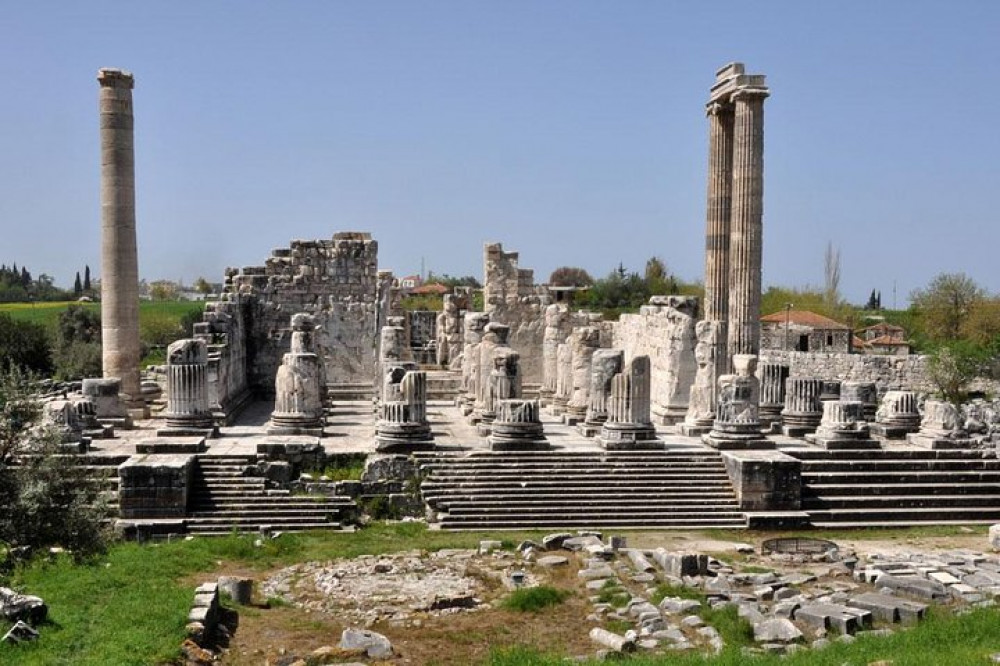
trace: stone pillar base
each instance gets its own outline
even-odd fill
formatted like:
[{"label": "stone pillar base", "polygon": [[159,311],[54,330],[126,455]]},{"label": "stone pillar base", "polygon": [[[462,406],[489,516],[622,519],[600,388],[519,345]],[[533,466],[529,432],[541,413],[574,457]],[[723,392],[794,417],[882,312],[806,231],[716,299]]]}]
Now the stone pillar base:
[{"label": "stone pillar base", "polygon": [[861,450],[882,449],[881,443],[877,440],[865,437],[861,438],[827,437],[815,434],[805,434],[805,440],[809,443],[827,450]]},{"label": "stone pillar base", "polygon": [[533,422],[504,423],[498,422],[493,424],[493,431],[488,440],[491,451],[545,451],[551,448],[549,443],[544,434],[542,423]]},{"label": "stone pillar base", "polygon": [[808,433],[812,433],[816,431],[819,426],[822,419],[822,413],[808,413],[790,414],[786,413],[782,415],[781,428],[781,433],[788,437],[801,438]]},{"label": "stone pillar base", "polygon": [[760,436],[759,425],[747,432],[721,431],[713,428],[711,432],[702,437],[702,442],[707,445],[718,450],[764,450],[777,448],[775,443]]},{"label": "stone pillar base", "polygon": [[907,436],[912,433],[917,433],[919,429],[919,425],[899,425],[891,424],[875,423],[870,426],[871,434],[878,437],[891,440],[900,440],[907,439]]},{"label": "stone pillar base", "polygon": [[379,422],[376,427],[375,442],[377,451],[389,453],[405,453],[411,451],[419,451],[430,450],[434,449],[433,436],[429,424],[425,423],[393,423]]},{"label": "stone pillar base", "polygon": [[664,442],[657,438],[655,428],[650,424],[634,424],[610,423],[603,426],[599,440],[603,448],[607,450],[664,450]]},{"label": "stone pillar base", "polygon": [[591,438],[599,435],[606,421],[606,418],[602,419],[588,419],[583,422],[576,425],[577,432],[584,437]]},{"label": "stone pillar base", "polygon": [[912,445],[927,449],[938,450],[968,449],[974,447],[974,440],[967,438],[952,438],[916,433],[911,433],[906,435],[907,442]]},{"label": "stone pillar base", "polygon": [[169,427],[157,429],[156,433],[158,437],[199,437],[211,439],[218,438],[219,434],[219,429],[215,425],[207,428],[187,427]]}]

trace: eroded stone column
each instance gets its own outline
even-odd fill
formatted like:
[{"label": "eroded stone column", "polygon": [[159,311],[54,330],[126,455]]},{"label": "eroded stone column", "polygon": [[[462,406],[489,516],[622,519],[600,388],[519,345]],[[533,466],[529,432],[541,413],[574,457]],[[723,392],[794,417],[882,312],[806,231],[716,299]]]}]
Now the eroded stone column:
[{"label": "eroded stone column", "polygon": [[568,425],[575,425],[585,418],[589,403],[592,357],[600,343],[600,333],[598,328],[588,326],[575,329],[570,337],[570,345],[572,349],[572,396],[568,402],[564,416],[564,422]]},{"label": "eroded stone column", "polygon": [[522,381],[520,367],[520,354],[508,346],[499,346],[492,351],[492,369],[490,373],[488,390],[477,427],[477,431],[480,436],[486,436],[490,434],[492,425],[497,418],[497,412],[498,406],[502,401],[510,399],[518,399],[522,397]]},{"label": "eroded stone column", "polygon": [[627,363],[622,371],[613,377],[608,400],[607,418],[601,429],[600,440],[603,447],[610,450],[629,449],[658,449],[663,447],[662,441],[656,438],[655,428],[651,421],[650,403],[651,399],[651,366],[649,356],[635,356]]},{"label": "eroded stone column", "polygon": [[557,378],[556,391],[552,403],[550,413],[555,416],[561,416],[565,411],[572,394],[572,347],[567,341],[557,345]]},{"label": "eroded stone column", "polygon": [[681,435],[699,437],[710,431],[715,419],[717,399],[717,387],[719,362],[717,357],[720,347],[720,337],[723,349],[725,345],[725,323],[718,321],[704,320],[696,323],[696,337],[695,356],[697,367],[694,383],[690,390],[688,411],[680,427]]},{"label": "eroded stone column", "polygon": [[730,105],[713,101],[708,104],[707,111],[709,122],[709,169],[707,202],[704,316],[705,321],[716,322],[721,331],[716,340],[717,348],[714,355],[717,365],[714,375],[719,376],[729,372],[726,329],[729,315],[730,223],[732,200],[733,136],[733,111]]},{"label": "eroded stone column", "polygon": [[578,432],[587,437],[592,437],[600,433],[602,425],[608,418],[608,402],[614,377],[620,373],[624,364],[624,351],[616,349],[597,349],[592,355],[589,401],[585,421],[578,425]]},{"label": "eroded stone column", "polygon": [[759,449],[774,448],[774,444],[762,436],[758,412],[759,402],[759,381],[756,376],[757,356],[739,354],[732,357],[735,374],[725,375],[719,378],[719,393],[715,420],[711,431],[702,438],[704,443],[720,450],[731,449]]},{"label": "eroded stone column", "polygon": [[161,436],[196,436],[211,437],[217,435],[218,431],[214,424],[208,393],[208,380],[207,375],[208,355],[206,343],[200,339],[181,339],[169,345],[167,351],[167,408],[165,413],[166,427],[158,430],[157,434]]},{"label": "eroded stone column", "polygon": [[463,339],[464,343],[462,369],[463,385],[465,394],[459,398],[462,408],[463,415],[468,415],[472,412],[478,391],[480,366],[480,359],[479,348],[485,328],[489,321],[489,315],[485,313],[467,313],[465,317]]},{"label": "eroded stone column", "polygon": [[820,398],[822,387],[822,380],[810,378],[790,378],[786,381],[785,404],[782,414],[782,431],[786,436],[795,437],[802,437],[807,433],[815,431],[822,418],[822,405]]},{"label": "eroded stone column", "polygon": [[836,400],[822,401],[823,413],[820,424],[815,433],[804,436],[809,442],[830,450],[838,449],[865,449],[880,448],[879,443],[869,437],[869,429],[864,420],[864,404],[858,401]]},{"label": "eroded stone column", "polygon": [[376,426],[376,450],[382,452],[406,452],[433,448],[433,437],[427,417],[427,377],[425,371],[413,370],[403,370],[399,373],[389,373],[393,376],[400,377],[397,381],[387,384],[384,390],[384,398],[379,407],[379,416]]},{"label": "eroded stone column", "polygon": [[138,296],[138,277],[135,207],[134,146],[132,91],[135,82],[131,73],[116,69],[102,69],[98,71],[100,120],[102,257],[101,279],[102,349],[103,376],[121,379],[121,398],[130,409],[144,409],[140,385],[139,363],[141,358],[139,333]]},{"label": "eroded stone column", "polygon": [[491,389],[490,378],[493,372],[495,363],[493,352],[499,347],[506,347],[510,330],[509,326],[495,322],[490,322],[485,327],[482,339],[479,345],[479,369],[477,385],[477,394],[471,421],[474,424],[478,424],[482,419],[484,411],[489,411],[487,407]]},{"label": "eroded stone column", "polygon": [[790,370],[789,365],[782,363],[761,363],[758,370],[761,392],[759,414],[763,428],[771,431],[775,425],[780,426],[781,412],[784,407],[786,381],[789,376]]},{"label": "eroded stone column", "polygon": [[893,390],[886,393],[876,413],[876,423],[871,426],[871,433],[889,439],[903,439],[910,433],[917,432],[920,428],[921,418],[917,405],[917,396],[913,391]]},{"label": "eroded stone column", "polygon": [[322,362],[313,349],[314,320],[310,315],[299,313],[292,316],[290,324],[292,332],[291,351],[283,355],[283,361],[277,372],[275,382],[275,406],[271,416],[271,425],[268,429],[269,435],[308,435],[322,437],[325,423],[325,413],[322,401],[322,385],[324,376]]},{"label": "eroded stone column", "polygon": [[869,423],[874,422],[876,413],[878,408],[878,394],[875,382],[859,381],[843,381],[841,385],[841,400],[856,401],[863,403],[864,420]]},{"label": "eroded stone column", "polygon": [[540,406],[538,400],[527,400],[522,398],[500,399],[496,407],[496,419],[492,425],[491,433],[488,440],[491,450],[502,451],[544,450],[550,448],[540,419]]},{"label": "eroded stone column", "polygon": [[550,304],[545,311],[545,328],[543,336],[543,382],[540,393],[543,406],[549,403],[554,398],[557,386],[558,368],[558,346],[565,338],[564,329],[568,311],[565,306],[558,304]]},{"label": "eroded stone column", "polygon": [[763,76],[748,76],[745,85],[740,85],[731,96],[734,106],[732,215],[731,213],[728,354],[760,354],[760,314],[762,266],[763,164],[763,103],[770,91],[763,85]]}]

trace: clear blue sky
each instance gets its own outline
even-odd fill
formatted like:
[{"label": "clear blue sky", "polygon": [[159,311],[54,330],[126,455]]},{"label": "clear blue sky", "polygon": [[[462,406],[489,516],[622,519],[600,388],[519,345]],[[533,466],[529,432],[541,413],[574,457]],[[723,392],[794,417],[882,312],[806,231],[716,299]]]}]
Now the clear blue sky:
[{"label": "clear blue sky", "polygon": [[96,71],[101,67],[127,68],[135,73],[139,271],[146,279],[220,279],[225,266],[257,265],[292,238],[325,238],[340,230],[368,230],[380,243],[380,264],[402,275],[427,270],[481,276],[482,243],[499,240],[542,280],[559,265],[579,265],[600,276],[619,264],[640,271],[648,256],[659,255],[682,278],[702,278],[707,148],[704,105],[716,68],[734,59],[767,76],[772,92],[765,113],[764,283],[789,285],[822,284],[824,248],[829,240],[841,248],[844,296],[862,302],[875,287],[889,306],[895,280],[899,304],[937,273],[963,271],[991,290],[1000,292],[998,202],[1000,191],[1000,2],[639,2],[416,2],[5,2],[0,15],[0,71],[6,88],[0,98],[0,263],[21,262],[69,287],[77,270],[99,268],[99,169]]}]

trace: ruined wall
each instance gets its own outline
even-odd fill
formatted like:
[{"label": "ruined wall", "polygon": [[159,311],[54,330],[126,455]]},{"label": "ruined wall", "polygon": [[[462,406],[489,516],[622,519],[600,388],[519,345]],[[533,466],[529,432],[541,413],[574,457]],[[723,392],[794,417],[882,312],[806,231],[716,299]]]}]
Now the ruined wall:
[{"label": "ruined wall", "polygon": [[284,353],[288,352],[291,339],[289,325],[291,316],[299,311],[315,316],[317,353],[324,359],[328,383],[359,383],[372,381],[375,370],[375,343],[380,308],[379,297],[379,279],[377,267],[377,244],[368,233],[344,232],[335,234],[331,240],[293,241],[288,248],[275,249],[262,267],[245,267],[231,278],[231,289],[252,304],[246,336],[248,352],[248,381],[253,388],[263,394],[273,394],[275,375]]},{"label": "ruined wall", "polygon": [[836,379],[854,381],[872,381],[876,383],[881,393],[890,389],[902,389],[922,391],[932,390],[926,376],[927,357],[919,355],[891,356],[817,352],[788,352],[777,350],[761,350],[761,362],[787,362],[790,366],[790,377],[812,377],[822,379]]},{"label": "ruined wall", "polygon": [[[224,424],[229,423],[251,396],[248,372],[248,344],[247,333],[254,305],[251,297],[230,293],[223,295],[223,300],[207,303],[201,322],[195,323],[193,330],[194,337],[201,339],[206,343],[208,351],[207,378],[209,403],[216,421]],[[232,273],[226,275],[227,284],[231,283]]]},{"label": "ruined wall", "polygon": [[625,351],[627,361],[639,355],[649,355],[651,363],[651,409],[657,423],[682,419],[687,408],[690,391],[698,368],[694,353],[696,344],[695,329],[697,310],[697,299],[690,297],[652,297],[650,305],[643,305],[638,314],[622,314],[614,325],[612,346]]},{"label": "ruined wall", "polygon": [[490,316],[490,321],[507,325],[511,329],[507,344],[520,354],[520,367],[523,381],[527,383],[541,383],[543,379],[543,346],[545,326],[544,310],[552,299],[545,293],[536,293],[533,283],[533,271],[518,267],[518,252],[504,252],[500,243],[489,243],[484,246],[484,309]]}]

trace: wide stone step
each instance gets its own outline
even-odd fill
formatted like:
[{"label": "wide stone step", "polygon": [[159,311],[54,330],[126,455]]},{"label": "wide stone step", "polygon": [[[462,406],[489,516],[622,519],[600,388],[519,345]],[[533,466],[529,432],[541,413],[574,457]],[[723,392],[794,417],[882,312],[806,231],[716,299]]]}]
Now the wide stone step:
[{"label": "wide stone step", "polygon": [[995,521],[1000,518],[1000,506],[995,507],[948,507],[944,508],[926,507],[884,508],[869,508],[865,507],[839,510],[832,509],[808,510],[811,519],[814,524],[836,522],[875,523],[920,524],[955,521],[959,523]]},{"label": "wide stone step", "polygon": [[201,536],[228,536],[235,530],[239,532],[258,532],[265,527],[272,531],[278,531],[288,533],[302,532],[316,530],[340,530],[343,526],[338,522],[323,522],[319,521],[291,523],[279,522],[267,522],[221,525],[212,523],[206,524],[188,521],[187,528],[189,533]]},{"label": "wide stone step", "polygon": [[638,480],[601,478],[577,479],[571,482],[557,478],[540,478],[528,480],[513,480],[492,482],[484,479],[477,479],[455,482],[424,481],[420,486],[423,493],[447,489],[454,489],[458,491],[491,490],[498,492],[528,488],[562,490],[564,496],[571,497],[576,493],[584,491],[603,488],[620,492],[624,489],[634,492],[644,492],[663,489],[680,488],[690,489],[695,488],[732,488],[729,478],[706,478],[673,477]]},{"label": "wide stone step", "polygon": [[848,509],[861,508],[868,509],[891,508],[936,508],[959,507],[992,507],[1000,510],[1000,488],[996,494],[988,495],[951,495],[947,494],[929,495],[838,496],[802,497],[802,509],[808,511],[823,509]]},{"label": "wide stone step", "polygon": [[564,515],[584,514],[588,516],[601,515],[640,516],[650,515],[657,516],[689,513],[696,515],[717,512],[736,512],[739,508],[736,502],[721,502],[717,503],[693,502],[688,504],[680,503],[670,503],[662,505],[622,505],[595,503],[583,503],[576,505],[560,505],[556,506],[539,504],[512,504],[504,506],[472,503],[450,503],[445,506],[447,513],[454,516],[475,514],[490,515],[528,514],[535,515],[547,515],[551,514]]},{"label": "wide stone step", "polygon": [[966,470],[964,471],[894,471],[819,472],[815,473],[803,471],[801,477],[803,485],[836,483],[841,484],[873,485],[880,484],[938,483],[947,484],[986,482],[1000,483],[1000,471],[978,470]]},{"label": "wide stone step", "polygon": [[874,461],[885,460],[966,460],[983,459],[983,451],[978,449],[950,449],[940,450],[918,449],[883,449],[861,450],[828,450],[802,447],[804,448],[783,448],[782,451],[803,461],[852,460],[870,460]]},{"label": "wide stone step", "polygon": [[572,503],[578,499],[591,498],[604,499],[608,501],[637,502],[656,500],[668,500],[676,498],[733,498],[733,492],[729,485],[714,486],[696,486],[674,489],[658,487],[651,487],[644,489],[628,488],[624,492],[620,489],[602,487],[586,488],[574,488],[574,492],[566,492],[565,489],[518,487],[499,489],[485,485],[477,489],[446,487],[429,489],[421,487],[421,493],[424,498],[480,498],[501,502],[513,499],[529,497],[536,501],[564,501]]},{"label": "wide stone step", "polygon": [[741,529],[746,527],[746,521],[743,514],[715,514],[709,517],[699,516],[688,518],[645,518],[639,521],[634,518],[615,516],[592,516],[577,518],[541,517],[537,518],[526,516],[515,519],[501,519],[488,516],[463,516],[459,518],[446,517],[441,520],[441,528],[452,530],[518,530],[570,528],[574,529],[587,528],[598,529],[603,528],[626,529]]},{"label": "wide stone step", "polygon": [[889,485],[851,484],[810,484],[802,488],[802,497],[831,497],[862,495],[869,496],[935,495],[962,494],[989,494],[995,491],[1000,497],[1000,486],[991,482],[981,482],[958,484],[930,482],[932,483],[896,483]]},{"label": "wide stone step", "polygon": [[232,511],[204,511],[196,510],[188,513],[188,517],[197,519],[204,522],[230,522],[239,523],[249,521],[261,521],[266,522],[272,519],[277,520],[298,522],[305,521],[325,520],[331,517],[339,517],[340,513],[339,508],[328,510],[269,509],[265,511],[258,511],[246,510],[238,512]]},{"label": "wide stone step", "polygon": [[977,459],[979,460],[937,460],[847,461],[805,462],[802,466],[802,473],[869,472],[892,471],[963,471],[967,470],[1000,471],[1000,460],[993,459],[989,460]]},{"label": "wide stone step", "polygon": [[468,475],[505,475],[528,474],[539,475],[562,474],[607,474],[611,475],[636,474],[646,475],[663,473],[682,474],[725,473],[725,466],[721,463],[712,463],[702,464],[685,464],[613,465],[589,464],[567,465],[495,465],[475,467],[469,466],[452,466],[421,469],[426,475],[444,477]]}]

